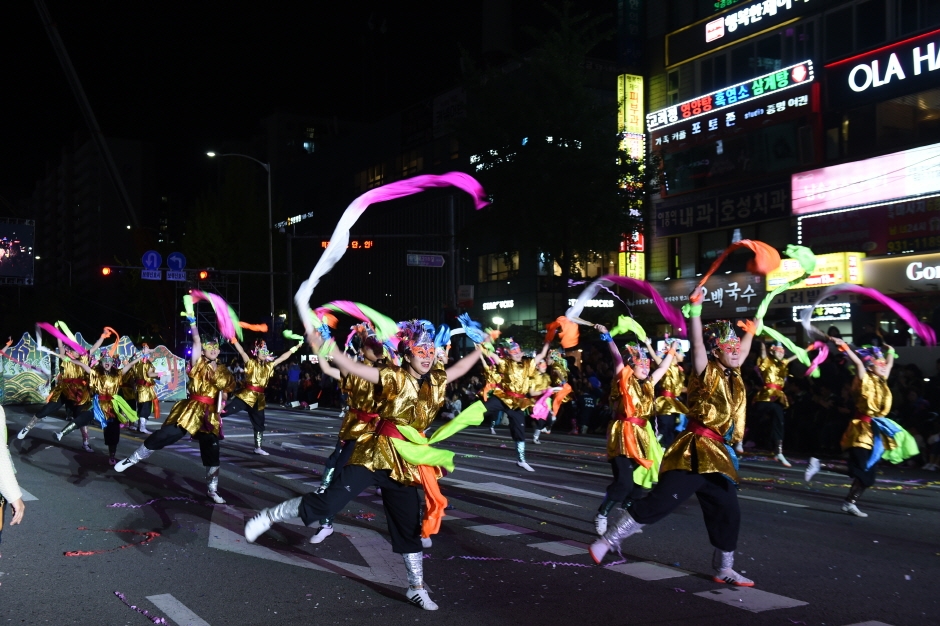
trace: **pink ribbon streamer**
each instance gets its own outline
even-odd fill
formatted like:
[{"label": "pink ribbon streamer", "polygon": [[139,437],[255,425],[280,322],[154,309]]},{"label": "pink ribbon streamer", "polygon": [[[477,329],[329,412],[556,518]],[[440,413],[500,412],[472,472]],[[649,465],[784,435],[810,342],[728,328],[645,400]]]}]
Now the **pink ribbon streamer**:
[{"label": "pink ribbon streamer", "polygon": [[312,331],[311,311],[309,303],[315,288],[322,277],[332,269],[345,253],[350,240],[350,229],[371,204],[409,196],[431,188],[453,186],[465,191],[472,196],[476,210],[488,205],[483,188],[473,177],[461,172],[450,172],[442,175],[424,175],[388,184],[366,192],[352,202],[341,217],[334,230],[327,248],[318,261],[308,279],[301,284],[294,299],[307,333]]},{"label": "pink ribbon streamer", "polygon": [[210,303],[216,315],[220,334],[226,339],[230,341],[239,336],[239,328],[237,322],[233,322],[232,315],[230,312],[231,308],[223,298],[216,294],[192,289],[191,294],[194,303],[201,301],[206,301]]},{"label": "pink ribbon streamer", "polygon": [[827,359],[829,351],[827,343],[820,341],[814,341],[814,343],[809,346],[808,350],[812,350],[814,349],[818,350],[817,356],[812,360],[811,364],[804,374],[805,377],[809,377],[818,367],[822,363]]},{"label": "pink ribbon streamer", "polygon": [[67,336],[52,325],[42,322],[38,322],[37,327],[46,332],[54,336],[79,354],[84,355],[88,353],[86,349],[79,344],[67,337]]},{"label": "pink ribbon streamer", "polygon": [[652,299],[660,313],[670,325],[677,329],[679,336],[687,338],[687,331],[685,321],[680,311],[667,303],[651,284],[645,281],[617,275],[605,275],[592,282],[580,295],[574,305],[569,308],[565,315],[570,319],[579,319],[586,303],[593,299],[601,288],[605,287],[605,283],[615,284],[626,289],[646,296]]},{"label": "pink ribbon streamer", "polygon": [[886,306],[906,322],[917,335],[922,338],[925,344],[929,346],[936,346],[936,332],[928,325],[920,321],[913,312],[895,300],[874,289],[850,284],[841,284],[829,287],[821,291],[817,300],[813,305],[806,308],[801,312],[801,322],[810,337],[820,332],[812,326],[811,321],[813,310],[824,300],[833,295],[841,293],[854,293],[868,297]]}]

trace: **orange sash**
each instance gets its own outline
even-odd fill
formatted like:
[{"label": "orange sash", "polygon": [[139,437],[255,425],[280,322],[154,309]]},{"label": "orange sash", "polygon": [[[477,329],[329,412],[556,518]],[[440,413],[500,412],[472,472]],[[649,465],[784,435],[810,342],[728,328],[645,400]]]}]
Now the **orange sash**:
[{"label": "orange sash", "polygon": [[[652,461],[644,458],[640,452],[632,426],[633,425],[623,424],[622,431],[622,435],[623,447],[627,454],[643,467],[647,469],[652,468]],[[631,417],[636,414],[635,408],[629,390],[628,383],[633,374],[633,369],[625,364],[618,379],[624,411],[626,416]]]},{"label": "orange sash", "polygon": [[566,397],[572,393],[572,389],[570,385],[566,382],[563,386],[561,390],[555,394],[553,401],[552,410],[553,414],[557,416],[561,405]]}]

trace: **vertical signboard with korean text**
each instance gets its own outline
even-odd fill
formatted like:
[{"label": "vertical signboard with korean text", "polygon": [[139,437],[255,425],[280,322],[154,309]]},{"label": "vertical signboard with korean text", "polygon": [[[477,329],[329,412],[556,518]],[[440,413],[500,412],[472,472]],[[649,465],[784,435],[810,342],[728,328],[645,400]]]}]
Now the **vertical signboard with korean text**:
[{"label": "vertical signboard with korean text", "polygon": [[618,109],[618,131],[623,139],[623,148],[633,159],[642,160],[645,155],[644,113],[643,100],[643,77],[635,75],[623,74],[617,77]]}]

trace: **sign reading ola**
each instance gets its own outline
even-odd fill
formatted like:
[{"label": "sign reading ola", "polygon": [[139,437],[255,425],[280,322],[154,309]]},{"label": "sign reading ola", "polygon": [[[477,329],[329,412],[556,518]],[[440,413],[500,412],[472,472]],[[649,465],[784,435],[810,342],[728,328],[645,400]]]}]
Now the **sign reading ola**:
[{"label": "sign reading ola", "polygon": [[881,101],[924,90],[935,88],[940,76],[940,29],[929,33],[898,42],[833,63],[825,65],[828,96],[830,107],[855,106],[868,102]]}]

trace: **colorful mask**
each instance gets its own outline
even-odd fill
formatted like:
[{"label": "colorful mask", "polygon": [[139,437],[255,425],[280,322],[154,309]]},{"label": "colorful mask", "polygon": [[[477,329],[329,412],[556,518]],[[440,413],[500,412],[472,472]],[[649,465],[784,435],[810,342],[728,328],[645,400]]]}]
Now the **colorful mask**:
[{"label": "colorful mask", "polygon": [[436,350],[432,344],[422,344],[422,345],[411,346],[411,354],[416,360],[434,359]]}]

